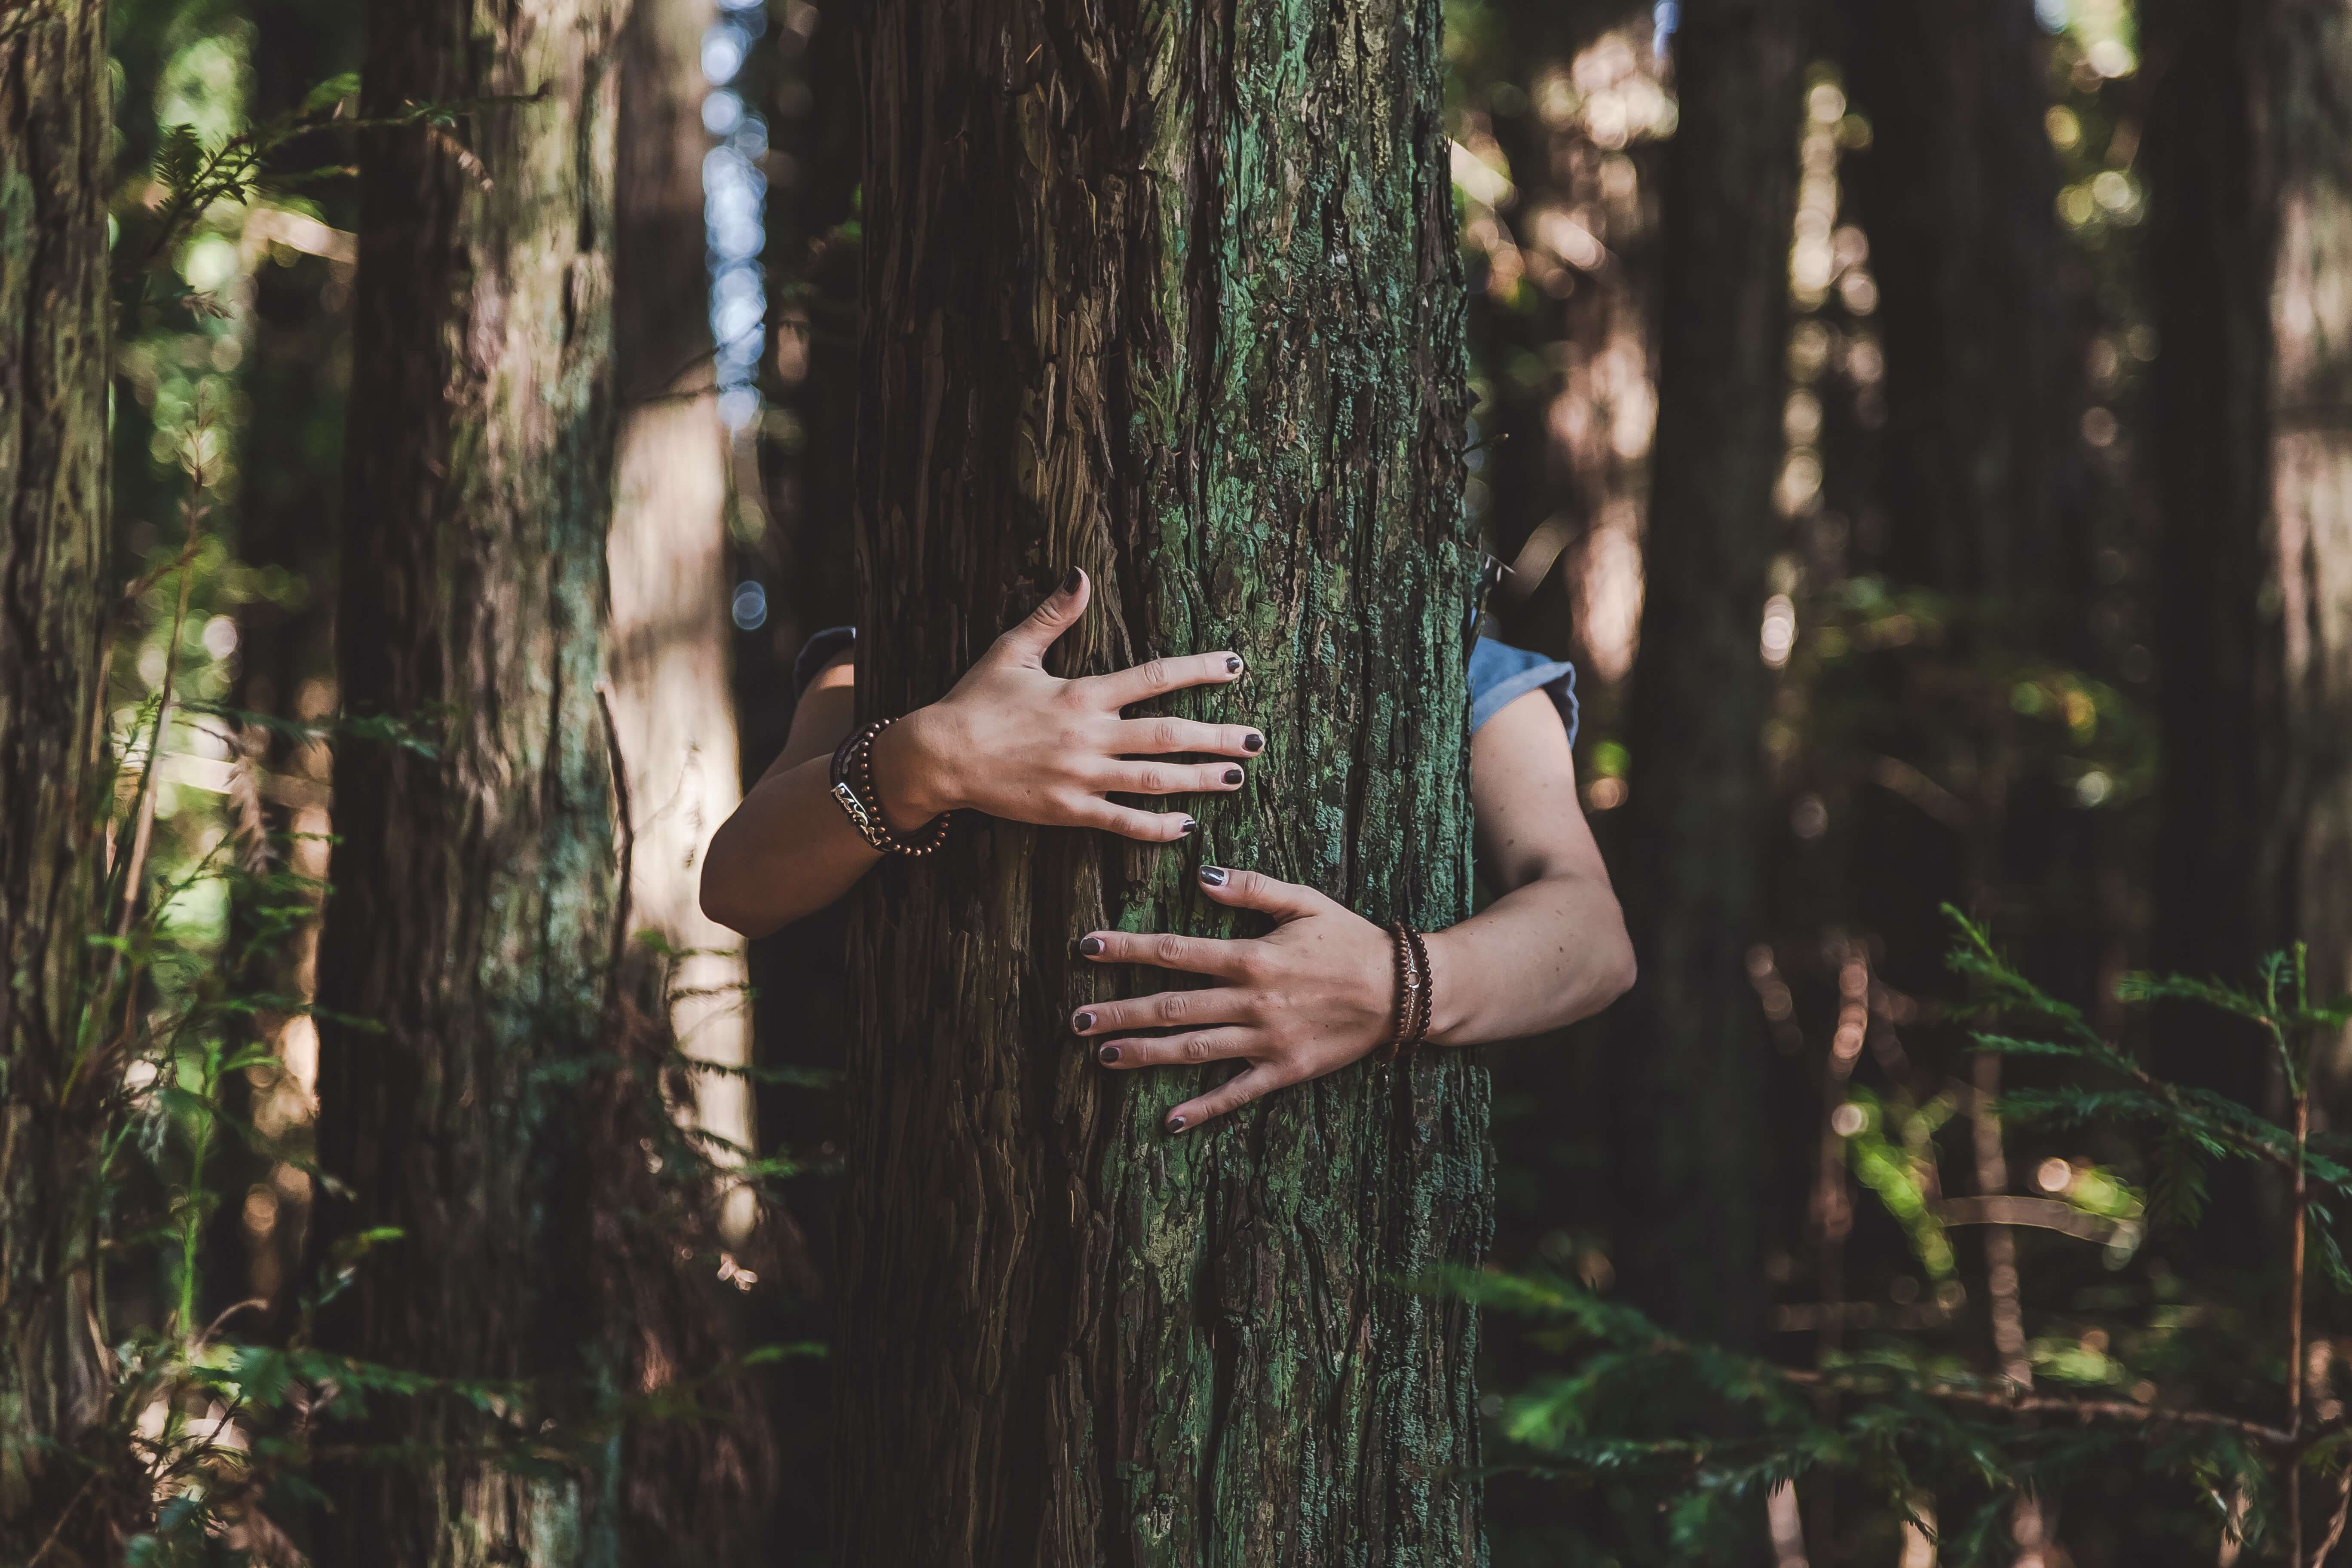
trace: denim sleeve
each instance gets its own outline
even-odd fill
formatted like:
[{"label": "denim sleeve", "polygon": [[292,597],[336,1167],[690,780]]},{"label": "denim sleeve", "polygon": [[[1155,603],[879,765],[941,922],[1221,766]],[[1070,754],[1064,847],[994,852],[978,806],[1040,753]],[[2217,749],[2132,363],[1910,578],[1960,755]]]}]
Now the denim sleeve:
[{"label": "denim sleeve", "polygon": [[795,658],[793,679],[795,702],[822,670],[842,654],[855,648],[857,629],[852,626],[841,626],[819,630],[806,641]]},{"label": "denim sleeve", "polygon": [[1530,691],[1542,689],[1549,696],[1561,718],[1571,747],[1577,736],[1579,718],[1574,666],[1488,638],[1480,638],[1475,643],[1468,671],[1473,705],[1472,726],[1474,731],[1510,702]]}]

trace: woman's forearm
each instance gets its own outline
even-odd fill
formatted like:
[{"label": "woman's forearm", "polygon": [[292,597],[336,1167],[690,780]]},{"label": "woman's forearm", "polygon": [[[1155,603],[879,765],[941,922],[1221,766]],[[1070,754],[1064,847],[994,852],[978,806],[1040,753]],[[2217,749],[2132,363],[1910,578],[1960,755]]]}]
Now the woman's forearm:
[{"label": "woman's forearm", "polygon": [[819,755],[770,773],[760,781],[710,841],[703,868],[700,900],[707,915],[748,937],[760,937],[828,905],[847,892],[882,858],[856,829],[831,793],[830,755]]},{"label": "woman's forearm", "polygon": [[1542,878],[1508,892],[1466,921],[1426,937],[1433,980],[1431,1044],[1465,1046],[1524,1037],[1560,1027],[1597,1013],[1631,986],[1635,962],[1617,900],[1606,882],[1582,874]]}]

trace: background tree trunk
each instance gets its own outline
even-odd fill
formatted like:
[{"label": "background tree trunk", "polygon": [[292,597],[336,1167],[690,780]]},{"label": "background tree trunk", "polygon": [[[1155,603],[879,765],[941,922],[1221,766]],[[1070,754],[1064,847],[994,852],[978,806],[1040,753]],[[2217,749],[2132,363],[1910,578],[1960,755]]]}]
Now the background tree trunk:
[{"label": "background tree trunk", "polygon": [[[246,221],[273,237],[252,277],[252,345],[243,382],[254,413],[243,425],[234,538],[236,557],[265,587],[236,605],[236,677],[228,705],[256,714],[315,725],[336,710],[332,624],[340,508],[339,476],[350,372],[348,309],[353,201],[346,184],[320,189],[324,225],[285,223],[275,210],[249,210]],[[220,1206],[209,1225],[205,1319],[248,1298],[272,1303],[265,1317],[241,1320],[246,1332],[282,1333],[293,1321],[312,1185],[308,1172],[230,1139],[216,1142],[208,1163],[219,1175]],[[240,826],[252,807],[268,831],[268,866],[317,883],[325,881],[331,830],[329,745],[255,724],[242,731],[242,776],[228,809]],[[316,83],[357,67],[363,20],[356,8],[320,7],[302,0],[264,0],[253,5],[253,121],[295,111]],[[234,1075],[221,1089],[231,1110],[300,1153],[315,1110],[317,1036],[310,1017],[273,1013],[251,1020],[251,1031],[278,1056],[277,1068]],[[238,982],[249,993],[308,998],[314,991],[318,930],[315,917],[284,941],[263,942]],[[236,886],[230,948],[240,952],[294,896],[285,886]],[[283,148],[272,165],[291,173],[349,155],[320,134]]]},{"label": "background tree trunk", "polygon": [[[103,600],[110,315],[106,210],[110,125],[105,7],[95,0],[35,0],[0,13],[0,1557],[22,1561],[50,1532],[84,1474],[46,1446],[76,1447],[102,1408],[108,1374],[93,1294],[98,1110],[116,1086],[82,1027],[88,935],[97,916],[99,755],[94,727]],[[58,1544],[79,1557],[84,1533],[69,1525]]]},{"label": "background tree trunk", "polygon": [[[2269,5],[2229,8],[2171,0],[2147,8],[2147,52],[2153,81],[2146,153],[2150,189],[2147,263],[2159,352],[2148,374],[2149,489],[2158,507],[2157,705],[2164,763],[2159,786],[2149,965],[2153,971],[2240,980],[2252,975],[2260,952],[2291,935],[2284,909],[2269,896],[2280,755],[2276,610],[2263,611],[2270,500],[2270,276],[2275,228],[2271,139],[2256,120]],[[2270,1099],[2268,1054],[2252,1029],[2217,1050],[2217,1023],[2182,1005],[2157,1010],[2151,1039],[2153,1070],[2260,1105]],[[2255,1228],[2218,1220],[2200,1232],[2200,1247],[2241,1268],[2268,1254]],[[2216,1216],[2240,1211],[2252,1174],[2223,1167]]]},{"label": "background tree trunk", "polygon": [[[2269,863],[2275,868],[2274,899],[2294,934],[2309,943],[2314,995],[2333,998],[2352,988],[2352,16],[2316,0],[2279,0],[2263,62],[2268,89],[2265,135],[2279,162],[2272,194],[2277,228],[2267,299],[2273,349],[2269,393],[2271,537],[2284,722],[2281,812]],[[2328,1062],[2335,1110],[2343,1115],[2352,1078],[2352,1029],[2346,1030]]]},{"label": "background tree trunk", "polygon": [[2084,563],[2068,559],[2061,464],[2074,434],[2063,355],[2072,346],[2062,289],[2062,243],[2055,213],[2059,179],[2046,129],[2042,37],[2029,0],[1970,0],[1935,7],[1852,3],[1843,6],[1845,87],[1872,126],[1872,144],[1846,165],[1883,296],[1886,412],[1881,469],[1888,514],[1885,563],[1899,581],[1990,600],[2034,644],[2066,643],[2053,621]]},{"label": "background tree trunk", "polygon": [[1623,1279],[1634,1300],[1676,1329],[1735,1346],[1755,1346],[1764,1328],[1760,1204],[1763,1031],[1743,963],[1757,921],[1759,819],[1766,802],[1759,739],[1769,689],[1758,643],[1766,568],[1779,532],[1770,498],[1780,458],[1787,280],[1801,90],[1794,9],[1781,0],[1688,0],[1674,47],[1680,121],[1666,157],[1660,294],[1659,415],[1645,557],[1645,597],[1627,723],[1632,770],[1624,898],[1642,974],[1619,1009]]},{"label": "background tree trunk", "polygon": [[[617,384],[623,389],[614,519],[607,552],[612,595],[609,660],[614,728],[629,775],[633,922],[685,955],[668,967],[673,1026],[688,1055],[735,1068],[750,1065],[751,1019],[741,940],[700,912],[701,849],[740,800],[736,721],[730,684],[727,536],[728,437],[715,412],[705,277],[701,163],[711,142],[699,121],[701,36],[717,10],[708,0],[636,0],[623,41],[614,340]],[[754,1136],[750,1086],[743,1077],[705,1072],[694,1080],[694,1118],[703,1129],[745,1149]],[[753,1194],[738,1187],[727,1197],[727,1235],[739,1245],[749,1233]]]},{"label": "background tree trunk", "polygon": [[679,1204],[648,1173],[672,1131],[653,1085],[672,1037],[635,1010],[613,970],[626,925],[615,844],[614,743],[598,690],[605,661],[605,557],[614,429],[611,335],[620,0],[539,0],[490,14],[461,0],[379,5],[370,18],[364,111],[521,95],[473,110],[462,122],[467,146],[408,132],[372,135],[364,151],[352,395],[338,646],[347,710],[425,730],[437,751],[346,740],[336,757],[334,879],[320,953],[320,1001],[336,1017],[373,1020],[381,1034],[337,1022],[322,1030],[320,1151],[354,1194],[321,1214],[320,1247],[367,1226],[404,1231],[326,1326],[340,1349],[424,1372],[532,1384],[530,1431],[559,1461],[527,1475],[485,1461],[479,1445],[499,1434],[453,1400],[376,1405],[373,1437],[415,1446],[416,1463],[331,1470],[321,1559],[365,1564],[724,1561],[759,1475],[758,1445],[729,1425],[650,1427],[623,1407],[719,1359],[703,1189],[689,1173]]},{"label": "background tree trunk", "polygon": [[[2352,84],[2347,20],[2327,5],[2281,0],[2225,14],[2179,5],[2151,14],[2150,58],[2160,74],[2150,144],[2156,230],[2150,240],[2161,349],[2152,390],[2156,489],[2162,500],[2161,712],[2167,761],[2157,871],[2156,966],[2195,973],[2246,974],[2259,952],[2298,938],[2310,943],[2313,993],[2332,996],[2352,985],[2352,318],[2344,295],[2352,279]],[[2182,1075],[2210,1083],[2231,1070],[2195,1035],[2168,1041]],[[2231,1091],[2261,1099],[2265,1076],[2258,1052],[2239,1051]],[[2338,1117],[2352,1058],[2341,1046],[2330,1068]]]},{"label": "background tree trunk", "polygon": [[1169,652],[1234,647],[1251,664],[1243,684],[1174,707],[1261,724],[1270,741],[1243,795],[1193,803],[1202,831],[1174,850],[975,820],[936,861],[886,868],[861,890],[851,941],[858,1018],[835,1465],[844,1565],[1482,1562],[1468,1309],[1402,1288],[1424,1268],[1475,1258],[1489,1226],[1485,1073],[1463,1055],[1432,1052],[1405,1070],[1366,1065],[1279,1094],[1222,1124],[1171,1139],[1160,1118],[1206,1074],[1106,1075],[1067,1031],[1076,1004],[1160,977],[1087,973],[1071,945],[1088,927],[1230,929],[1191,889],[1196,861],[1227,862],[1314,884],[1370,915],[1450,924],[1469,908],[1465,664],[1476,560],[1461,513],[1462,305],[1443,131],[1439,6],[1360,0],[1307,16],[1266,5],[1173,6],[1146,26],[1015,0],[901,1],[871,13],[865,215],[866,350],[860,426],[862,710],[885,714],[935,697],[1073,563],[1094,573],[1095,607],[1055,655],[1062,671],[1097,671]]}]

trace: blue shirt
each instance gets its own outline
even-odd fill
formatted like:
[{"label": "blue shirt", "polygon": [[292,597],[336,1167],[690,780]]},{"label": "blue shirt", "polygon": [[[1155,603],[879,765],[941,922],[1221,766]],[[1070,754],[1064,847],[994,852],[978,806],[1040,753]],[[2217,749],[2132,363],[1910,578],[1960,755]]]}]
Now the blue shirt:
[{"label": "blue shirt", "polygon": [[[1474,732],[1510,702],[1530,691],[1545,690],[1560,714],[1571,747],[1577,736],[1579,718],[1574,666],[1483,637],[1475,641],[1469,661],[1468,678],[1472,699],[1471,724]],[[807,641],[794,662],[794,693],[796,699],[826,666],[855,647],[856,634],[854,626],[838,626],[819,631]]]}]

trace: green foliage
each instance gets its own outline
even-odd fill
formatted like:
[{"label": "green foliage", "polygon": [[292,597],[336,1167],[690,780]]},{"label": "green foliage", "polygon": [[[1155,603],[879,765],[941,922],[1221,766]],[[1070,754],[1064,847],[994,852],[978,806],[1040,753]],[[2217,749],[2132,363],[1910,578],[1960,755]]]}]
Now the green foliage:
[{"label": "green foliage", "polygon": [[[2009,1521],[2019,1501],[2154,1487],[2189,1528],[2235,1535],[2252,1551],[2277,1550],[2290,1531],[2284,1489],[2299,1474],[2307,1500],[2324,1497],[2318,1531],[2352,1488],[2352,1418],[2291,1414],[2284,1355],[2268,1361],[2256,1415],[2240,1400],[2209,1405],[2158,1396],[2153,1383],[2116,1396],[2159,1366],[2161,1338],[2147,1341],[2145,1367],[2097,1340],[2052,1333],[2029,1346],[2035,1369],[2064,1393],[2021,1387],[1976,1356],[1918,1334],[1894,1334],[1802,1368],[1685,1342],[1584,1285],[1548,1275],[1459,1272],[1419,1283],[1532,1321],[1526,1341],[1561,1363],[1504,1398],[1496,1427],[1510,1450],[1505,1468],[1549,1480],[1597,1506],[1624,1562],[1689,1562],[1707,1540],[1754,1540],[1764,1494],[1785,1480],[1869,1500],[1889,1530],[1933,1499],[1938,1560],[1948,1564],[2007,1563],[2016,1552]],[[1978,1049],[2056,1065],[2063,1079],[2004,1095],[1999,1111],[2007,1123],[2104,1128],[2139,1139],[2151,1181],[2146,1196],[2100,1166],[2074,1170],[2066,1203],[2125,1228],[2193,1225],[2205,1205],[2208,1161],[2248,1161],[2288,1183],[2278,1267],[2288,1337],[2301,1343],[2305,1283],[2292,1238],[2305,1228],[2324,1291],[2352,1300],[2339,1220],[2352,1206],[2352,1165],[2313,1148],[2303,1129],[2313,1057],[2352,1019],[2352,1003],[2310,999],[2300,950],[2268,960],[2251,991],[2212,982],[2133,975],[2117,987],[2126,1004],[2187,1003],[2251,1025],[2284,1075],[2292,1110],[2285,1123],[2220,1095],[2158,1079],[2068,1004],[2045,993],[1996,949],[1982,928],[1948,909],[1958,940],[1948,962],[1971,986],[1969,1043]],[[1936,1217],[1934,1132],[1958,1108],[1946,1095],[1919,1107],[1855,1089],[1837,1121],[1853,1170],[1906,1236],[1931,1276],[1949,1276],[1951,1249]]]},{"label": "green foliage", "polygon": [[159,195],[139,217],[140,242],[118,247],[117,290],[127,300],[139,296],[162,263],[217,203],[241,205],[268,195],[283,195],[358,173],[351,163],[338,163],[289,171],[273,167],[274,155],[320,130],[416,129],[430,138],[478,183],[487,179],[479,161],[451,134],[463,118],[496,105],[535,102],[541,93],[500,96],[458,102],[408,102],[391,114],[362,117],[345,112],[359,93],[359,75],[346,72],[317,83],[295,110],[237,132],[208,148],[194,125],[176,122],[164,128],[151,168]]},{"label": "green foliage", "polygon": [[[286,1069],[269,1037],[291,1020],[320,1012],[305,997],[255,984],[252,976],[288,973],[283,956],[317,917],[327,887],[290,868],[293,835],[268,831],[256,813],[178,839],[154,833],[165,761],[192,752],[194,726],[271,729],[298,741],[395,747],[432,759],[435,717],[341,716],[297,725],[204,696],[183,697],[190,583],[207,565],[206,468],[191,455],[184,547],[126,592],[122,643],[134,649],[159,631],[166,652],[152,691],[112,732],[117,766],[105,930],[89,939],[96,956],[72,1077],[102,1086],[101,1153],[84,1210],[95,1215],[107,1278],[134,1279],[150,1268],[161,1285],[145,1312],[118,1313],[103,1419],[66,1461],[81,1468],[66,1510],[104,1510],[134,1565],[296,1564],[304,1559],[275,1514],[327,1503],[305,1477],[320,1459],[410,1467],[435,1462],[436,1454],[353,1441],[354,1426],[388,1402],[438,1402],[475,1413],[466,1441],[493,1463],[520,1472],[578,1471],[602,1462],[624,1425],[720,1419],[709,1392],[753,1367],[823,1352],[817,1345],[770,1345],[719,1365],[689,1369],[651,1393],[439,1376],[332,1353],[316,1342],[319,1312],[359,1284],[402,1233],[379,1227],[336,1238],[283,1319],[239,1335],[271,1302],[239,1300],[205,1321],[205,1246],[225,1191],[218,1173],[227,1153],[244,1150],[331,1194],[344,1190],[310,1154],[307,1126],[268,1126],[229,1090],[239,1079],[270,1085]],[[713,1192],[738,1185],[766,1191],[803,1169],[683,1124],[676,1111],[690,1073],[742,1070],[694,1060],[672,1046],[647,1069],[616,1053],[565,1063],[567,1072],[646,1097],[655,1140],[646,1153],[676,1203],[706,1205]],[[676,953],[654,941],[662,997],[674,1002]],[[733,1260],[710,1259],[723,1279]]]}]

